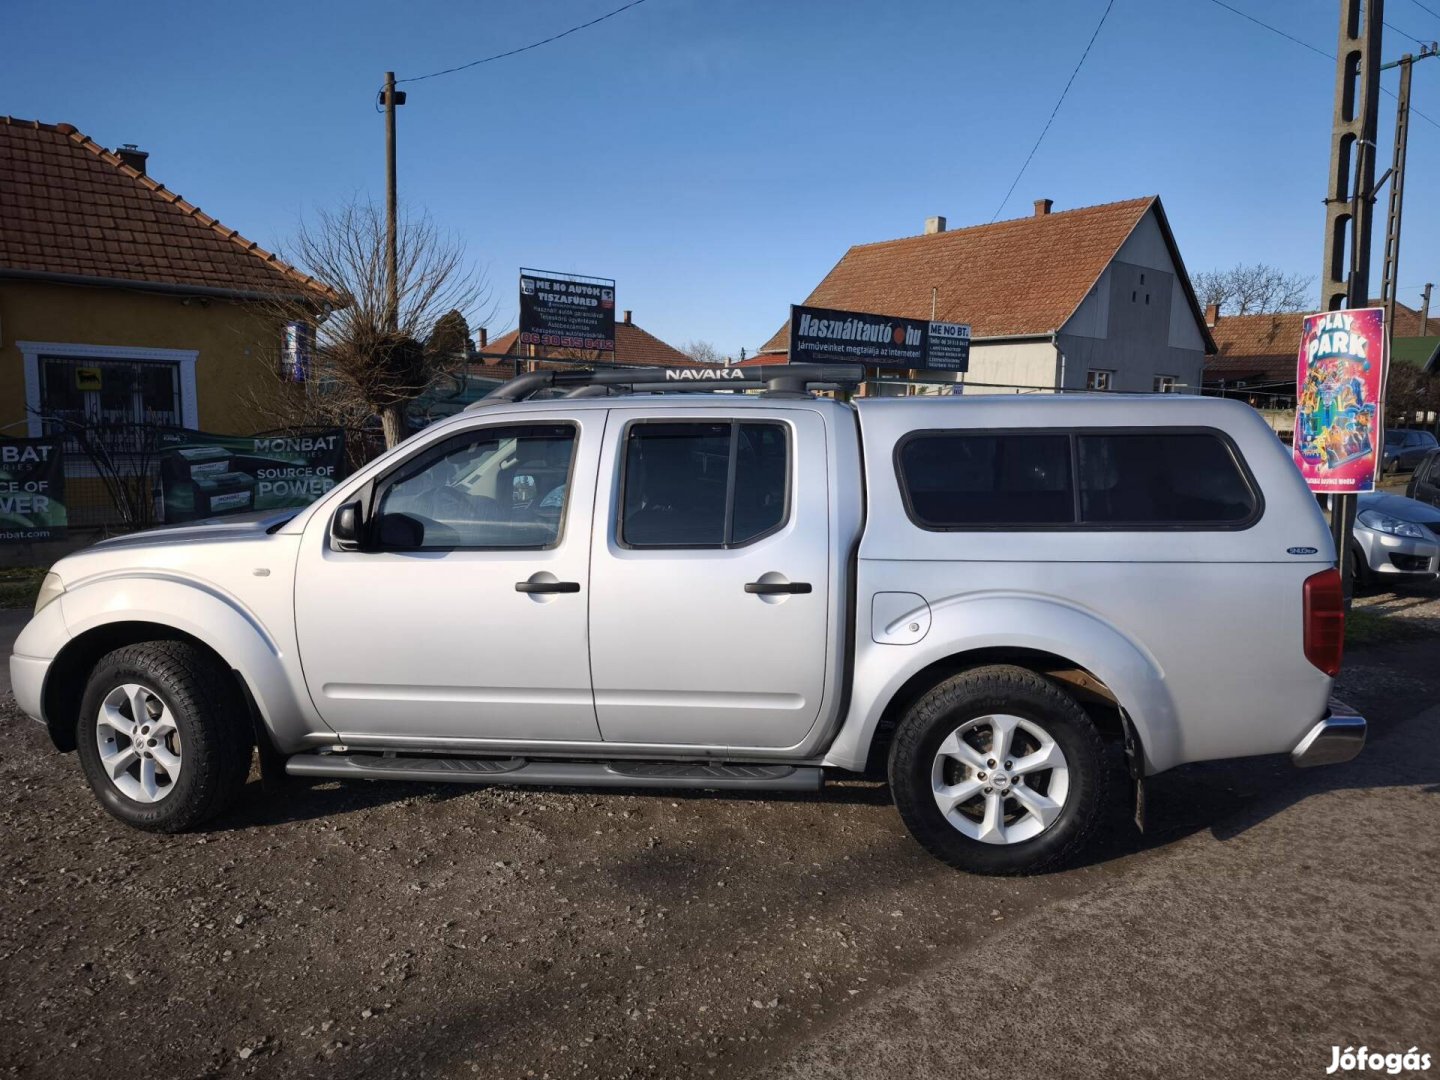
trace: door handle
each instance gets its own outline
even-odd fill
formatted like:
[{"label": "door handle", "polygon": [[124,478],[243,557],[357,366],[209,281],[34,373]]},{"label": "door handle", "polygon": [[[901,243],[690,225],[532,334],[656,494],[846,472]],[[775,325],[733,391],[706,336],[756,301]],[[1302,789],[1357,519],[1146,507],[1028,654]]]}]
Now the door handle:
[{"label": "door handle", "polygon": [[516,592],[531,594],[550,593],[577,593],[581,590],[579,582],[561,581],[550,582],[525,580],[514,583]]},{"label": "door handle", "polygon": [[744,591],[749,594],[764,595],[789,594],[808,594],[812,592],[812,585],[807,582],[772,582],[754,581],[745,584]]}]

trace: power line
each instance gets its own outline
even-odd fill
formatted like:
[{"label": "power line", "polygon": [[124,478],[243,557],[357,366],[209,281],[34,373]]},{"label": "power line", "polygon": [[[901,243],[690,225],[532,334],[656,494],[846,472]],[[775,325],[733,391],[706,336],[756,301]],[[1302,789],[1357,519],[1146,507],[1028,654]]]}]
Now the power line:
[{"label": "power line", "polygon": [[1393,31],[1403,37],[1410,39],[1423,47],[1432,44],[1434,39],[1423,39],[1417,36],[1404,31],[1387,21],[1383,21],[1384,27]]},{"label": "power line", "polygon": [[[1282,30],[1220,0],[1211,0],[1211,2],[1273,33],[1305,48],[1332,62],[1336,61],[1334,56]],[[1440,123],[1411,104],[1410,113],[1440,130]],[[1383,85],[1380,90],[1391,98],[1396,100],[1396,95]]]},{"label": "power line", "polygon": [[520,47],[445,69],[418,76],[395,80],[397,84],[421,81],[465,70],[484,64],[520,54],[559,40],[584,29],[594,26],[641,4],[647,0],[632,0],[627,3],[598,17],[541,40]]},{"label": "power line", "polygon": [[1413,3],[1423,11],[1424,11],[1440,20],[1440,13],[1438,13],[1424,4],[1419,2],[1419,0],[1412,0]]},{"label": "power line", "polygon": [[1307,49],[1333,62],[1336,57],[1286,32],[1220,0],[1211,0],[1211,2],[1265,29]]},{"label": "power line", "polygon": [[1114,0],[1109,0],[1106,8],[1075,68],[1072,72],[1044,127],[1031,150],[991,219],[991,224],[997,219],[1044,139],[1065,99],[1069,90],[1085,61],[1114,4]]}]

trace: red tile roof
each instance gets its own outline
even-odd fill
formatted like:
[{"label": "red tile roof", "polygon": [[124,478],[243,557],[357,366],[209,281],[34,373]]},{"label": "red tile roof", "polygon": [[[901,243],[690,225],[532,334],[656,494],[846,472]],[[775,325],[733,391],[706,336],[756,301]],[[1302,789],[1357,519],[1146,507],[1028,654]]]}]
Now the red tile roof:
[{"label": "red tile roof", "polygon": [[1243,381],[1249,383],[1294,382],[1304,313],[1283,313],[1234,316],[1221,316],[1210,329],[1217,346],[1217,355],[1207,359],[1203,382],[1211,386],[1223,380],[1228,383]]},{"label": "red tile roof", "polygon": [[245,295],[310,295],[323,287],[130,166],[68,124],[52,125],[0,116],[0,158],[6,176],[0,186],[0,275],[90,278]]},{"label": "red tile roof", "polygon": [[[696,362],[682,352],[632,323],[616,322],[616,352],[612,362],[620,364],[655,366],[695,366]],[[524,357],[527,351],[518,345],[518,329],[489,342],[482,351],[490,364],[496,362],[488,359],[493,354],[518,357]],[[572,350],[541,350],[541,359],[597,361],[601,354]]]},{"label": "red tile roof", "polygon": [[[1298,354],[1305,313],[1292,313],[1221,316],[1210,329],[1218,350],[1217,355],[1208,359],[1204,374],[1204,384],[1213,385],[1223,380],[1229,383],[1243,380],[1250,384],[1282,382],[1293,383],[1296,377]],[[1419,311],[1397,302],[1393,329],[1395,338],[1440,336],[1440,318],[1430,318],[1422,329]],[[1370,306],[1383,306],[1379,299],[1370,301]]]},{"label": "red tile roof", "polygon": [[[931,318],[933,288],[937,320],[970,323],[974,339],[1046,335],[1059,329],[1071,317],[1145,214],[1154,208],[1167,241],[1171,239],[1158,196],[1142,198],[851,247],[804,302],[808,305],[916,318]],[[761,353],[784,353],[788,347],[788,321],[761,349]],[[1172,256],[1179,267],[1179,257],[1171,241]]]}]

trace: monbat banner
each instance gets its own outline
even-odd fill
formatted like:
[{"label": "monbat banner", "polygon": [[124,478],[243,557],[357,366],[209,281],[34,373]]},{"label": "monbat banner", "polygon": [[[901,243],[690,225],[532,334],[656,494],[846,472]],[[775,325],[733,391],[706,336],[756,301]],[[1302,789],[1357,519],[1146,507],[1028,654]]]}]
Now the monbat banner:
[{"label": "monbat banner", "polygon": [[1295,461],[1310,488],[1316,492],[1351,493],[1373,490],[1383,427],[1381,403],[1388,360],[1383,308],[1344,309],[1305,317],[1297,367],[1297,408],[1293,452]]},{"label": "monbat banner", "polygon": [[67,524],[62,446],[60,438],[22,439],[2,438],[0,442],[0,543],[24,543],[59,539],[65,536]]},{"label": "monbat banner", "polygon": [[305,506],[330,490],[344,474],[346,460],[343,431],[333,429],[286,434],[243,436],[219,435],[183,429],[168,429],[158,434],[158,446],[166,523],[182,522],[226,514]]}]

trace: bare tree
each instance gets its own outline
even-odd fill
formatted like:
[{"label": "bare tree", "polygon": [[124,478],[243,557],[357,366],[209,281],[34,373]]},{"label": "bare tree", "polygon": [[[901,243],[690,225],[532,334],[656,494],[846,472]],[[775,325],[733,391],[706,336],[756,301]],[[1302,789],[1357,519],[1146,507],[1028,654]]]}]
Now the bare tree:
[{"label": "bare tree", "polygon": [[1276,267],[1261,262],[1251,265],[1238,264],[1230,269],[1201,272],[1193,276],[1192,283],[1202,308],[1218,303],[1222,315],[1240,315],[1302,311],[1308,309],[1315,301],[1312,278],[1296,274],[1288,274]]},{"label": "bare tree", "polygon": [[711,343],[700,340],[694,340],[682,346],[679,350],[692,360],[701,363],[721,365],[729,362],[729,358],[722,354],[716,346]]},{"label": "bare tree", "polygon": [[[459,339],[468,333],[468,324],[489,316],[490,291],[483,275],[468,264],[463,244],[441,233],[428,218],[402,215],[398,229],[398,307],[393,331],[388,320],[384,211],[369,202],[355,202],[334,211],[321,211],[313,221],[303,223],[285,254],[294,265],[334,293],[337,301],[317,314],[311,366],[303,386],[279,390],[269,408],[278,421],[293,424],[328,423],[351,429],[379,420],[387,447],[404,439],[406,408],[435,384],[464,366],[469,354]],[[286,318],[296,318],[297,300],[289,297],[275,300],[276,312]]]}]

